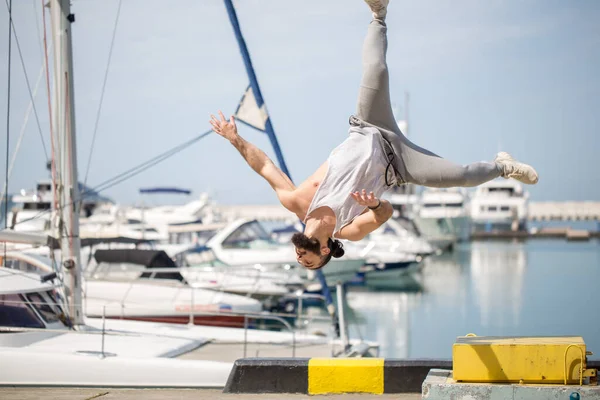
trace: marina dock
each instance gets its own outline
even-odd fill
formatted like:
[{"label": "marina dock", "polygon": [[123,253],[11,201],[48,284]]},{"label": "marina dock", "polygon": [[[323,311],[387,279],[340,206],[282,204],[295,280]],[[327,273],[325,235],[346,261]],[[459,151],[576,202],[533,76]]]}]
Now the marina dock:
[{"label": "marina dock", "polygon": [[574,202],[570,201],[562,202],[532,202],[529,204],[528,217],[529,221],[600,221],[600,202],[589,201],[581,202]]},{"label": "marina dock", "polygon": [[[600,399],[600,389],[595,382],[597,369],[600,365],[599,361],[588,361],[584,369],[575,350],[568,359],[568,385],[536,383],[535,378],[539,372],[562,377],[562,363],[542,363],[540,357],[555,357],[574,346],[586,346],[583,342],[576,343],[576,338],[559,338],[549,339],[550,343],[539,342],[541,338],[491,338],[497,347],[491,353],[482,348],[471,353],[473,344],[463,340],[490,340],[486,338],[467,337],[456,341],[459,346],[467,346],[462,354],[454,352],[454,375],[477,379],[473,374],[507,382],[488,383],[484,382],[462,382],[453,379],[452,360],[398,360],[366,359],[344,360],[322,359],[310,366],[310,360],[301,358],[269,359],[246,359],[237,361],[224,390],[217,388],[174,389],[170,388],[158,389],[91,387],[0,387],[0,397],[4,400],[56,399],[65,400],[117,399],[124,400],[142,398],[149,400],[178,399],[320,399],[386,399],[413,400],[420,399],[443,400],[462,398],[483,400],[498,399]],[[578,371],[594,380],[577,385]],[[520,372],[518,358],[528,363],[529,374]],[[531,382],[510,382],[515,372]],[[480,358],[488,367],[470,368]],[[303,388],[297,383],[307,379],[310,386]],[[527,341],[526,347],[515,346],[515,341]],[[315,369],[312,377],[307,377],[308,370],[302,366]],[[504,351],[497,345],[507,340]],[[487,359],[491,354],[496,361],[491,363]],[[444,368],[430,368],[437,365]],[[554,352],[556,346],[560,352]],[[382,374],[377,378],[378,371]]]},{"label": "marina dock", "polygon": [[493,231],[487,232],[483,231],[471,233],[471,240],[481,240],[496,239],[500,240],[513,239],[563,239],[575,241],[582,240],[589,240],[595,238],[600,238],[600,231],[595,231],[565,228],[544,228],[537,230],[525,231],[521,230],[511,231],[512,230],[500,231]]},{"label": "marina dock", "polygon": [[[1,46],[6,68],[6,158],[0,209],[0,400],[197,399],[599,400],[600,321],[586,301],[600,283],[600,192],[596,184],[596,117],[599,57],[588,53],[597,38],[600,6],[553,4],[540,13],[535,7],[505,4],[437,7],[395,4],[387,14],[387,0],[312,2],[261,1],[260,7],[242,1],[116,2],[36,0],[31,3],[7,1],[8,46]],[[401,106],[396,97],[410,87],[416,101],[410,107],[408,91]],[[45,164],[46,172],[31,190],[31,180]],[[357,110],[345,106],[359,92]]]}]

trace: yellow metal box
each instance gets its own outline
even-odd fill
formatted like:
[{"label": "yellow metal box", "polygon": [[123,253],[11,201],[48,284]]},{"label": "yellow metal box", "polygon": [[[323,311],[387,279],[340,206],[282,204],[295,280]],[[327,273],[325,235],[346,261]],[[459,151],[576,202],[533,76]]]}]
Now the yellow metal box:
[{"label": "yellow metal box", "polygon": [[586,370],[586,346],[582,337],[575,336],[571,337],[480,337],[468,335],[464,337],[458,337],[453,347],[453,380],[467,382],[540,383],[560,383],[580,383],[580,377],[595,376],[596,370]]}]

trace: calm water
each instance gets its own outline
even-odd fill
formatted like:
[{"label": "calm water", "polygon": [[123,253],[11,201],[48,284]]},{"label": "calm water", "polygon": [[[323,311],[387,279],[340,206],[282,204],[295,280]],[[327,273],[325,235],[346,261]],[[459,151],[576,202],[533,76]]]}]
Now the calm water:
[{"label": "calm water", "polygon": [[476,242],[459,247],[451,254],[430,258],[417,278],[420,287],[417,292],[366,291],[359,289],[350,289],[347,295],[351,320],[350,335],[378,341],[381,345],[381,356],[399,358],[451,358],[451,349],[456,337],[471,333],[482,335],[579,335],[583,337],[589,349],[596,354],[589,359],[600,359],[600,325],[597,296],[600,279],[600,243],[597,239],[589,242],[568,242],[561,240],[532,240],[526,243],[510,242]]}]

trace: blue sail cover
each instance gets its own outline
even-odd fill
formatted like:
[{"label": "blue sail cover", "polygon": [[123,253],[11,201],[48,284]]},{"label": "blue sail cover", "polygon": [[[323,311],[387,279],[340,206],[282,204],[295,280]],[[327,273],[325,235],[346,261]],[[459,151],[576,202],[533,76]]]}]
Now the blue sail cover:
[{"label": "blue sail cover", "polygon": [[140,188],[139,191],[140,193],[151,194],[182,194],[189,195],[191,194],[191,190],[172,187],[156,187],[152,188]]}]

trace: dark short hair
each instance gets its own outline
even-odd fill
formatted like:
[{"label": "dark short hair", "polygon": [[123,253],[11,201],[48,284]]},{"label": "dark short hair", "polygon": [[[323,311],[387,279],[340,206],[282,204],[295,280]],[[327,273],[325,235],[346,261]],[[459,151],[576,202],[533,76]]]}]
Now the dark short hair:
[{"label": "dark short hair", "polygon": [[[298,232],[293,235],[291,241],[297,247],[314,253],[320,256],[320,243],[317,239],[311,238],[302,233]],[[341,258],[345,253],[342,243],[338,240],[333,240],[329,237],[327,244],[330,251],[327,255],[321,257],[321,264],[316,268],[310,268],[314,271],[323,267],[333,258]]]}]

